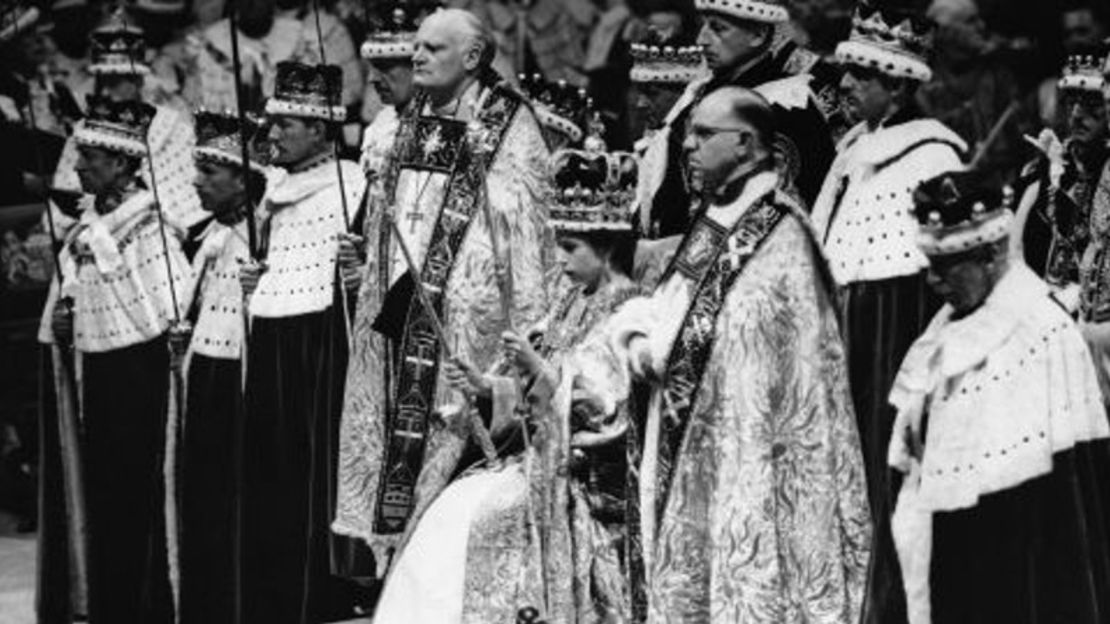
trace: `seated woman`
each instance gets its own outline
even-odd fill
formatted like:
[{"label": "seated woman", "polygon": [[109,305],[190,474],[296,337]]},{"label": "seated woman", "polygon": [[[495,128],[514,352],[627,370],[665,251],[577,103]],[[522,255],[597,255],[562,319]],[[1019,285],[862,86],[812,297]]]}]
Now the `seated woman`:
[{"label": "seated woman", "polygon": [[[510,330],[503,335],[506,358],[495,372],[483,375],[462,361],[453,361],[447,376],[457,389],[490,407],[493,439],[517,438],[516,453],[503,453],[496,465],[485,465],[467,472],[439,495],[417,524],[387,578],[375,618],[378,623],[465,622],[512,623],[522,609],[532,607],[550,622],[621,622],[629,611],[620,560],[625,472],[623,436],[627,427],[625,402],[630,386],[624,370],[611,360],[602,328],[614,309],[638,291],[628,276],[633,246],[629,206],[635,168],[629,154],[605,154],[596,146],[586,151],[566,151],[555,155],[557,196],[551,205],[552,224],[559,237],[561,268],[574,285],[530,340]],[[444,418],[463,418],[467,410],[444,410]]]}]

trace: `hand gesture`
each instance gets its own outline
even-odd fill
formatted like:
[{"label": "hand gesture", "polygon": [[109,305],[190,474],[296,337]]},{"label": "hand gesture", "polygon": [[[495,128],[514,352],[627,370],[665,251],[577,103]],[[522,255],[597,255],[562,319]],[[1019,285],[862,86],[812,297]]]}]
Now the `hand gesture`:
[{"label": "hand gesture", "polygon": [[510,330],[502,334],[503,349],[507,357],[521,372],[531,375],[538,374],[543,364],[542,359],[526,338]]},{"label": "hand gesture", "polygon": [[365,261],[365,238],[356,234],[346,233],[342,233],[338,235],[338,261],[341,267],[360,267]]},{"label": "hand gesture", "polygon": [[650,347],[650,344],[645,335],[639,334],[631,338],[628,344],[628,348],[631,372],[638,378],[650,381],[655,379],[655,374],[653,366],[653,360]]},{"label": "hand gesture", "polygon": [[457,358],[452,358],[444,363],[445,376],[449,385],[456,390],[466,395],[487,398],[492,394],[491,385],[488,379],[467,363]]},{"label": "hand gesture", "polygon": [[260,278],[267,268],[264,262],[252,260],[240,262],[239,279],[244,298],[249,298],[257,288]]},{"label": "hand gesture", "polygon": [[339,243],[337,259],[341,278],[345,287],[349,291],[357,290],[361,283],[362,277],[362,268],[365,261],[364,250],[365,239],[358,235],[343,233],[339,235]]},{"label": "hand gesture", "polygon": [[1041,151],[1048,161],[1049,165],[1049,180],[1052,188],[1059,188],[1061,178],[1064,172],[1064,147],[1060,140],[1053,130],[1045,127],[1040,133],[1036,139],[1026,135],[1025,140]]}]

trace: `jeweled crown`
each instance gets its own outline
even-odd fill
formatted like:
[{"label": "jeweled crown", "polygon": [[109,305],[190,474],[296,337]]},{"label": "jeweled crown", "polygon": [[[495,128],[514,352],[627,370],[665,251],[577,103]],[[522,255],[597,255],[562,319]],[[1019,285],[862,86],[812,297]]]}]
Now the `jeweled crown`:
[{"label": "jeweled crown", "polygon": [[1009,235],[1012,221],[1014,193],[1008,187],[1001,190],[986,181],[982,173],[977,171],[958,171],[943,174],[922,182],[913,193],[914,213],[920,225],[918,245],[926,255],[943,255],[960,253],[999,241]]},{"label": "jeweled crown", "polygon": [[150,72],[145,60],[146,48],[144,32],[126,14],[122,8],[115,12],[101,25],[90,33],[90,53],[91,63],[88,70],[94,74],[145,74]]},{"label": "jeweled crown", "polygon": [[269,151],[267,138],[263,129],[263,120],[250,113],[244,115],[242,133],[239,117],[230,111],[219,112],[202,110],[194,113],[196,141],[194,156],[197,160],[207,160],[230,166],[240,166],[242,162],[242,137],[246,136],[249,167],[256,172],[264,173]]},{"label": "jeweled crown", "polygon": [[706,73],[702,47],[697,45],[679,46],[653,40],[637,43],[633,43],[630,47],[632,61],[631,80],[637,83],[653,83],[686,84]]},{"label": "jeweled crown", "polygon": [[382,4],[377,8],[378,20],[378,28],[368,36],[361,48],[362,57],[369,59],[402,59],[411,57],[414,51],[413,44],[420,21],[442,5],[436,0],[395,0]]},{"label": "jeweled crown", "polygon": [[632,231],[631,205],[635,192],[637,177],[637,164],[633,154],[626,152],[606,152],[602,143],[587,139],[587,149],[568,149],[557,151],[552,157],[552,173],[555,196],[550,212],[553,228],[557,231]]},{"label": "jeweled crown", "polygon": [[1069,57],[1063,69],[1062,76],[1058,83],[1058,88],[1062,90],[1077,90],[1097,92],[1101,92],[1106,84],[1106,78],[1103,72],[1103,56],[1090,55],[1073,55]]},{"label": "jeweled crown", "polygon": [[581,141],[588,131],[589,111],[591,107],[591,101],[584,90],[571,85],[564,80],[553,82],[546,81],[538,73],[531,76],[523,75],[518,76],[521,89],[531,101],[541,124],[548,129],[562,134],[575,143]]},{"label": "jeweled crown", "polygon": [[924,58],[930,53],[932,45],[932,30],[925,22],[908,17],[894,18],[888,19],[880,9],[861,6],[853,17],[851,39],[862,41]]},{"label": "jeweled crown", "polygon": [[146,154],[146,134],[156,112],[153,106],[139,101],[114,101],[104,96],[88,95],[87,100],[88,115],[75,134],[75,141],[81,145],[101,148],[126,154],[130,156],[141,157]]},{"label": "jeweled crown", "polygon": [[335,65],[311,65],[290,61],[284,61],[277,64],[275,89],[273,97],[266,103],[266,114],[317,118],[335,122],[345,122],[346,108],[341,104],[342,82],[342,69]]},{"label": "jeweled crown", "polygon": [[853,18],[851,33],[848,40],[838,45],[836,55],[840,61],[870,67],[891,76],[912,78],[924,81],[931,79],[931,71],[928,64],[933,42],[932,24],[920,17],[899,12],[884,12],[878,8],[864,4],[858,8]]}]

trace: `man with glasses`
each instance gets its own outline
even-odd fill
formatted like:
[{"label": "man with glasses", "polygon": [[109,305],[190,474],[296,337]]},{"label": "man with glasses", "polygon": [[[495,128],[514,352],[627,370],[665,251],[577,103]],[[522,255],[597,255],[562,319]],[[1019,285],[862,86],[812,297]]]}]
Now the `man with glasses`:
[{"label": "man with glasses", "polygon": [[642,146],[641,176],[637,196],[639,209],[648,213],[652,238],[683,234],[695,217],[682,169],[682,148],[690,112],[705,94],[725,85],[735,85],[757,90],[771,102],[775,111],[778,130],[773,145],[778,167],[807,203],[814,199],[833,156],[832,143],[822,106],[827,99],[816,97],[828,69],[817,63],[816,56],[787,41],[785,30],[789,15],[786,8],[776,0],[697,0],[695,4],[703,22],[696,42],[703,50],[711,75],[691,83],[664,119],[662,128],[647,137]]},{"label": "man with glasses", "polygon": [[926,60],[930,32],[914,15],[863,8],[854,16],[851,37],[837,46],[836,55],[847,71],[841,83],[848,112],[860,122],[845,135],[813,210],[813,220],[828,257],[833,277],[843,291],[843,329],[847,342],[851,388],[865,460],[877,542],[868,607],[902,609],[886,602],[901,599],[888,528],[893,495],[886,459],[892,416],[886,400],[899,362],[940,304],[928,290],[924,271],[929,263],[916,245],[917,226],[913,216],[912,190],[923,180],[961,167],[965,144],[956,134],[936,120],[923,118],[913,102],[916,88],[932,76]]},{"label": "man with glasses", "polygon": [[628,434],[633,456],[642,458],[629,493],[635,513],[630,522],[633,620],[662,623],[809,622],[816,624],[855,624],[859,621],[871,540],[866,486],[831,282],[799,201],[783,188],[773,157],[774,114],[770,103],[751,90],[728,86],[708,94],[693,110],[683,146],[691,190],[705,205],[652,296],[630,300],[613,318],[611,344],[634,376],[652,385],[647,411],[630,419],[644,430]]}]

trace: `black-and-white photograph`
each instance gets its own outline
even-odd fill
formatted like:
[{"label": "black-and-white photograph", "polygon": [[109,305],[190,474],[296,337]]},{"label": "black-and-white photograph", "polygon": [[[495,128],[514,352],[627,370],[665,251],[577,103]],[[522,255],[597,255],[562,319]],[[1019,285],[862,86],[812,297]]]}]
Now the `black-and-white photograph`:
[{"label": "black-and-white photograph", "polygon": [[1110,624],[1110,2],[1099,0],[0,0],[0,624]]}]

